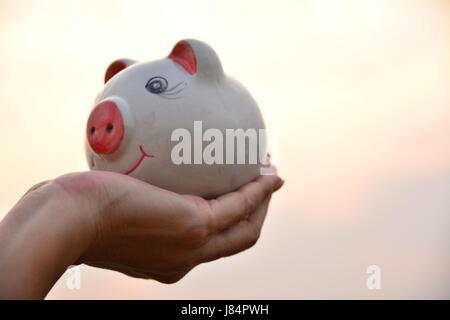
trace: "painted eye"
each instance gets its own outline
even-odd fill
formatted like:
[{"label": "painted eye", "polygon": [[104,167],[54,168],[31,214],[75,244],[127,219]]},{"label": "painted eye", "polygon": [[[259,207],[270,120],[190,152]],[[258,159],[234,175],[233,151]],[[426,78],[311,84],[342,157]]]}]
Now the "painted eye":
[{"label": "painted eye", "polygon": [[164,78],[159,76],[155,77],[153,77],[147,82],[146,86],[145,86],[147,90],[154,94],[159,94],[163,92],[167,89],[168,85],[168,81]]}]

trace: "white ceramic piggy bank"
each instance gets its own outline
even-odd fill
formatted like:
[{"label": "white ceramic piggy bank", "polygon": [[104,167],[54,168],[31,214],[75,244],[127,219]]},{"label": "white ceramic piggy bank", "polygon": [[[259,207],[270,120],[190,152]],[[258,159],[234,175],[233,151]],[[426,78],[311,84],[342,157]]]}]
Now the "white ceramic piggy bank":
[{"label": "white ceramic piggy bank", "polygon": [[162,188],[185,194],[192,194],[210,198],[234,190],[258,176],[266,154],[264,123],[257,105],[248,91],[240,84],[224,74],[219,58],[210,46],[198,40],[182,40],[176,44],[168,57],[156,61],[141,63],[126,59],[117,60],[108,67],[105,77],[105,86],[96,98],[94,107],[89,117],[86,132],[86,151],[89,167],[93,170],[107,170],[126,174]]}]

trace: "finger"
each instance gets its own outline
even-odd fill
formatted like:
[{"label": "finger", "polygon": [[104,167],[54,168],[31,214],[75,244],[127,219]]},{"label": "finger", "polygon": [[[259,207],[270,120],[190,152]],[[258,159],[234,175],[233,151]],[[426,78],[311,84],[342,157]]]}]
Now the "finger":
[{"label": "finger", "polygon": [[276,191],[280,190],[283,185],[284,185],[285,182],[282,178],[282,181],[278,184],[276,185],[273,191],[274,194]]},{"label": "finger", "polygon": [[211,236],[210,238],[201,249],[202,262],[206,262],[211,261],[238,253],[251,247],[255,244],[259,237],[265,217],[267,212],[270,199],[269,195],[258,207],[248,220],[242,220],[229,229],[217,234]]},{"label": "finger", "polygon": [[[257,230],[261,231],[264,222],[268,211],[268,207],[272,196],[272,194],[269,194],[263,201],[261,205],[262,205],[249,216],[247,220],[249,223],[254,225],[254,226]],[[261,206],[265,210],[260,209]]]},{"label": "finger", "polygon": [[[269,176],[273,175],[277,175],[277,171],[278,171],[276,166],[272,164],[270,164],[270,153],[268,153],[268,156],[269,160],[268,164],[263,166],[261,169],[261,175],[269,175]],[[278,191],[284,184],[285,182],[282,178],[280,182],[274,189],[273,192],[274,192]]]},{"label": "finger", "polygon": [[261,176],[252,182],[245,185],[236,191],[224,195],[209,201],[212,213],[211,215],[212,223],[212,232],[219,232],[228,228],[240,221],[247,218],[261,203],[265,199],[282,183],[282,179],[275,175],[273,176]]}]

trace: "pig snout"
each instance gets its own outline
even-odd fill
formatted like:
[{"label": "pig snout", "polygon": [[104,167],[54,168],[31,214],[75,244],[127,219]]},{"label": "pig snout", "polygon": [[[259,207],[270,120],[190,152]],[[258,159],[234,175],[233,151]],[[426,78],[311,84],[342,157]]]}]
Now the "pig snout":
[{"label": "pig snout", "polygon": [[107,100],[100,103],[93,109],[89,117],[86,130],[88,142],[93,151],[98,154],[111,154],[119,148],[124,137],[125,129],[124,121],[121,112],[115,102]]}]

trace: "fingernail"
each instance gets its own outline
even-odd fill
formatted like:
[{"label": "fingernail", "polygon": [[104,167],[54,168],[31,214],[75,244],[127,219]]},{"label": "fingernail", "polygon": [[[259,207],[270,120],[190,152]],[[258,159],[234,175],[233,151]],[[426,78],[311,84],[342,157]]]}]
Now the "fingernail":
[{"label": "fingernail", "polygon": [[285,181],[282,179],[280,179],[280,180],[275,186],[273,189],[273,192],[277,191],[284,185]]}]

